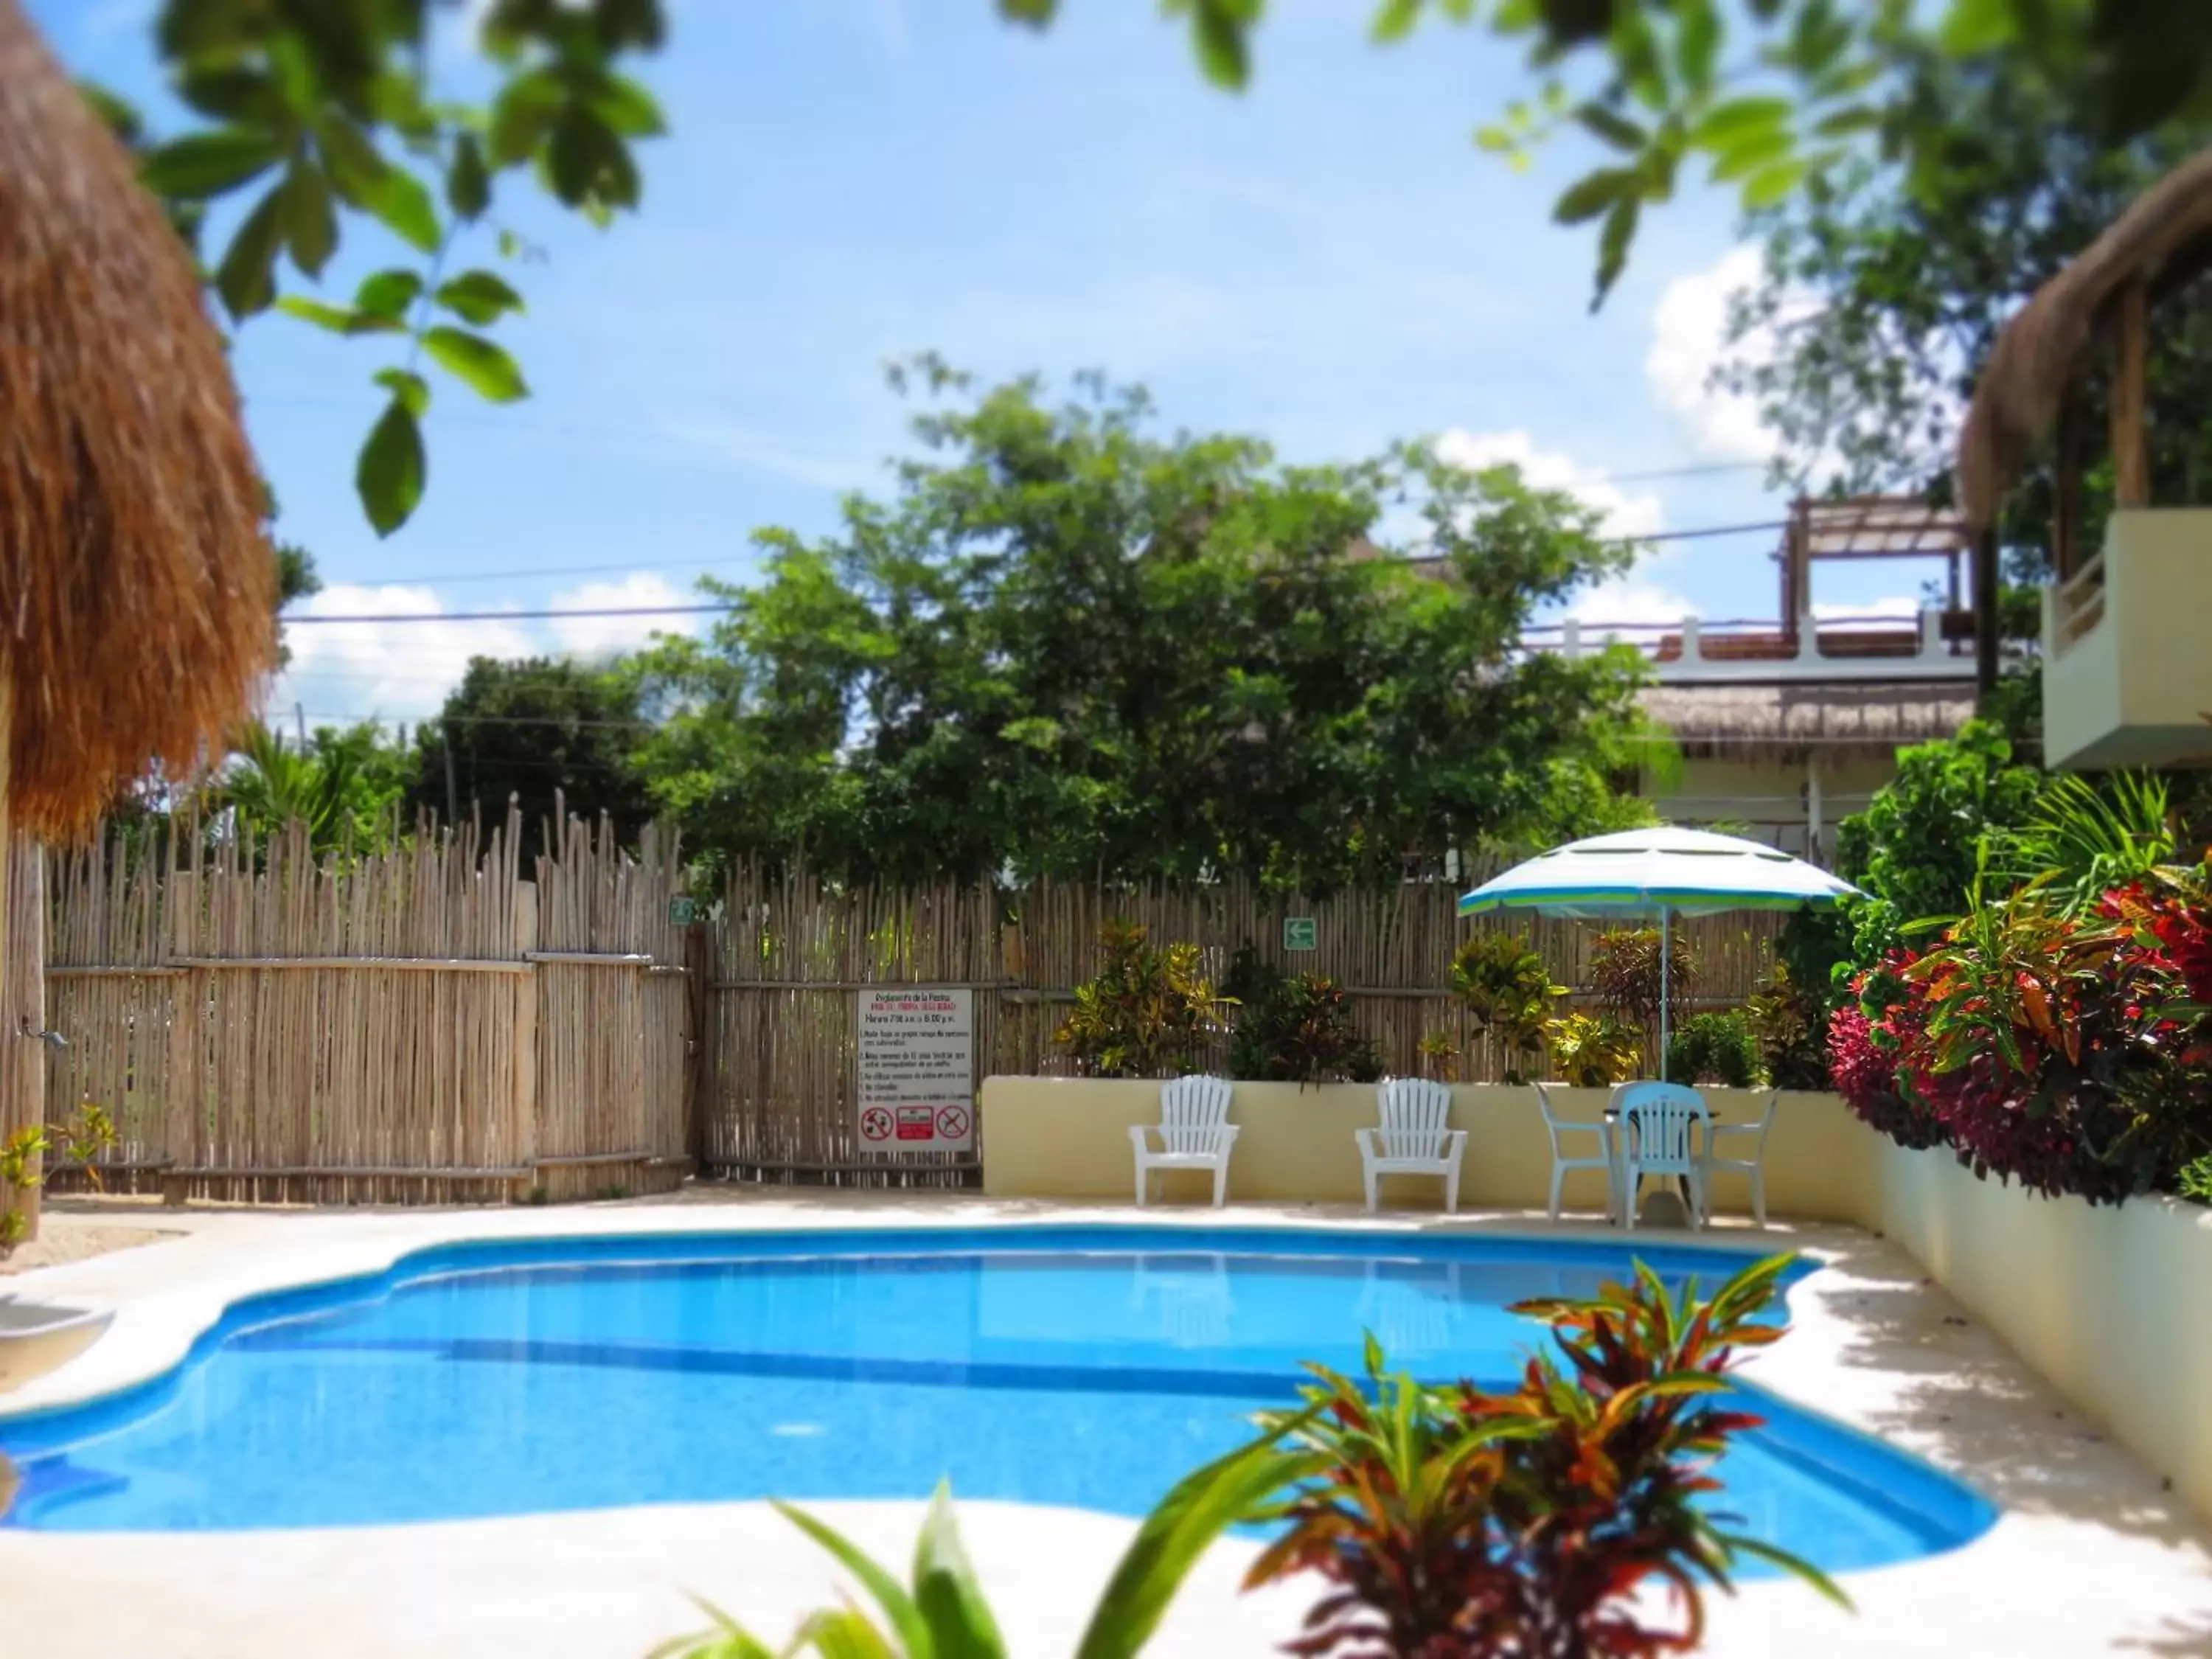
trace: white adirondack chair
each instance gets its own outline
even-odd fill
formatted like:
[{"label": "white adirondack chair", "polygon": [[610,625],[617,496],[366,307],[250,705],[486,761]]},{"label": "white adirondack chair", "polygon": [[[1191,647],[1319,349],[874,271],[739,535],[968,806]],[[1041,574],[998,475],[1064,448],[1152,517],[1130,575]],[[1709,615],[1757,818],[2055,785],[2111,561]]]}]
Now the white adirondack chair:
[{"label": "white adirondack chair", "polygon": [[[1777,1113],[1779,1089],[1770,1091],[1762,1115],[1754,1121],[1707,1124],[1707,1153],[1703,1161],[1708,1197],[1711,1189],[1711,1176],[1717,1172],[1742,1173],[1748,1177],[1751,1204],[1756,1224],[1764,1229],[1766,1224],[1763,1176],[1764,1150]],[[1754,1136],[1748,1158],[1724,1158],[1713,1155],[1712,1149],[1722,1137]]]},{"label": "white adirondack chair", "polygon": [[[1134,1150],[1136,1201],[1140,1207],[1148,1202],[1149,1176],[1153,1170],[1209,1170],[1213,1174],[1213,1206],[1224,1205],[1230,1152],[1239,1129],[1225,1121],[1232,1091],[1228,1080],[1197,1074],[1175,1079],[1162,1085],[1162,1121],[1158,1127],[1134,1125],[1128,1131]],[[1152,1150],[1152,1136],[1158,1136],[1160,1150]]]},{"label": "white adirondack chair", "polygon": [[[1549,1218],[1555,1223],[1560,1218],[1564,1177],[1576,1169],[1603,1171],[1607,1178],[1607,1218],[1615,1217],[1618,1200],[1616,1185],[1620,1173],[1615,1163],[1613,1142],[1606,1123],[1559,1119],[1554,1111],[1547,1085],[1540,1082],[1533,1084],[1550,1144],[1552,1168],[1548,1209]],[[1595,1156],[1569,1156],[1563,1144],[1562,1136],[1584,1133],[1594,1135],[1599,1149]]]},{"label": "white adirondack chair", "polygon": [[1435,1175],[1443,1178],[1447,1212],[1456,1212],[1461,1161],[1467,1137],[1466,1131],[1449,1129],[1449,1091],[1443,1084],[1419,1079],[1388,1079],[1378,1085],[1379,1125],[1354,1131],[1362,1160],[1367,1211],[1377,1210],[1380,1176],[1403,1173]]},{"label": "white adirondack chair", "polygon": [[1705,1180],[1710,1113],[1701,1094],[1685,1085],[1643,1081],[1625,1087],[1620,1094],[1620,1159],[1623,1178],[1621,1201],[1625,1226],[1633,1231],[1640,1181],[1646,1174],[1674,1175],[1686,1180],[1690,1188],[1692,1224],[1704,1227],[1708,1208]]}]

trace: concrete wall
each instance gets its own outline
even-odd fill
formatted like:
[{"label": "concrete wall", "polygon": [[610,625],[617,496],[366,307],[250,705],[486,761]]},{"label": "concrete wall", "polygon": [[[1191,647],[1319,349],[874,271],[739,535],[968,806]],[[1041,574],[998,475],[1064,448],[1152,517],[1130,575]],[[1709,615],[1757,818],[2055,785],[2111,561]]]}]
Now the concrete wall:
[{"label": "concrete wall", "polygon": [[[981,1088],[985,1191],[992,1195],[1134,1199],[1129,1127],[1158,1122],[1159,1084],[1149,1082],[993,1076]],[[1242,1129],[1230,1167],[1231,1199],[1271,1202],[1359,1201],[1364,1194],[1353,1131],[1376,1122],[1376,1093],[1371,1085],[1328,1085],[1302,1090],[1291,1085],[1240,1082],[1235,1085],[1229,1118]],[[1849,1220],[1857,1213],[1870,1137],[1832,1095],[1784,1093],[1766,1154],[1769,1212],[1810,1219]],[[1460,1192],[1463,1206],[1510,1209],[1540,1208],[1548,1201],[1550,1147],[1532,1089],[1504,1085],[1464,1085],[1453,1089],[1452,1127],[1469,1132]],[[1764,1091],[1705,1091],[1720,1121],[1750,1120],[1764,1109]],[[1597,1123],[1608,1091],[1553,1089],[1560,1116]],[[1392,1176],[1384,1184],[1385,1200],[1440,1206],[1441,1182]],[[1210,1175],[1182,1171],[1154,1176],[1168,1201],[1210,1197]],[[1568,1176],[1566,1206],[1595,1211],[1603,1206],[1603,1175],[1588,1170]],[[1715,1201],[1723,1212],[1747,1209],[1744,1182],[1723,1176]],[[1595,1139],[1586,1133],[1569,1140],[1571,1156],[1595,1155]]]},{"label": "concrete wall", "polygon": [[[1768,1205],[1773,1218],[1856,1224],[1894,1240],[2061,1391],[2174,1484],[2202,1514],[2212,1516],[2212,1208],[2159,1198],[2098,1208],[2075,1199],[2047,1200],[1972,1176],[1947,1150],[1909,1152],[1859,1123],[1833,1095],[1784,1093],[1766,1154]],[[1158,1083],[994,1076],[981,1091],[986,1191],[993,1195],[1132,1200],[1134,1188],[1127,1127],[1158,1121]],[[1363,1195],[1353,1129],[1376,1121],[1373,1087],[1236,1084],[1230,1115],[1243,1129],[1231,1163],[1231,1198],[1273,1202],[1358,1201]],[[1462,1172],[1462,1204],[1491,1209],[1540,1210],[1547,1201],[1550,1152],[1532,1090],[1473,1085],[1453,1090],[1452,1124],[1470,1133]],[[1409,1179],[1385,1182],[1386,1202],[1438,1206],[1441,1182]],[[1561,1116],[1595,1121],[1607,1091],[1554,1089]],[[1706,1091],[1720,1121],[1753,1116],[1764,1095]],[[1593,1212],[1602,1204],[1602,1177],[1581,1172],[1568,1178],[1567,1206]],[[1167,1201],[1206,1200],[1207,1176],[1158,1176]],[[1723,1213],[1747,1207],[1742,1180],[1723,1176],[1714,1199]]]}]

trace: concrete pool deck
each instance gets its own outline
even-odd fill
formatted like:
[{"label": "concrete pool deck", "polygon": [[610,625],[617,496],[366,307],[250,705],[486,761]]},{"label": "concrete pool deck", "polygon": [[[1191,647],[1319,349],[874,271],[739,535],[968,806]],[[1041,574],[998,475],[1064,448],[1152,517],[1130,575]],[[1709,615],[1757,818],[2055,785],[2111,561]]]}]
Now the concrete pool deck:
[{"label": "concrete pool deck", "polygon": [[[1711,1601],[1708,1652],[1726,1656],[2212,1655],[2212,1537],[2153,1471],[2082,1419],[1893,1246],[1851,1229],[1720,1227],[1708,1236],[1717,1245],[1804,1249],[1826,1265],[1792,1291],[1793,1334],[1746,1368],[1762,1385],[1913,1450],[1976,1484],[2007,1511],[1984,1538],[1953,1553],[1846,1578],[1857,1613],[1842,1613],[1792,1583],[1763,1583]],[[388,1659],[529,1652],[538,1659],[640,1659],[653,1644],[702,1623],[686,1593],[705,1596],[779,1643],[802,1613],[835,1599],[841,1582],[823,1555],[762,1504],[654,1507],[384,1528],[217,1534],[48,1534],[0,1529],[0,1656],[45,1659]],[[64,1370],[0,1401],[0,1412],[86,1397],[167,1370],[232,1299],[264,1289],[378,1270],[404,1253],[453,1239],[844,1225],[987,1225],[1000,1220],[1552,1233],[1540,1215],[1363,1214],[1341,1206],[1133,1209],[919,1194],[837,1194],[701,1187],[670,1199],[544,1209],[373,1211],[165,1210],[125,1202],[59,1201],[47,1217],[54,1228],[144,1226],[180,1237],[10,1278],[7,1292],[117,1310],[110,1334]],[[962,1528],[1018,1659],[1067,1653],[1134,1522],[1082,1511],[963,1501]],[[1271,1653],[1294,1629],[1308,1598],[1297,1589],[1244,1597],[1236,1585],[1254,1547],[1228,1540],[1208,1553],[1148,1653],[1194,1658]],[[892,1560],[906,1559],[922,1506],[909,1503],[828,1503],[811,1507]],[[1562,1236],[1619,1239],[1609,1228],[1565,1227]]]}]

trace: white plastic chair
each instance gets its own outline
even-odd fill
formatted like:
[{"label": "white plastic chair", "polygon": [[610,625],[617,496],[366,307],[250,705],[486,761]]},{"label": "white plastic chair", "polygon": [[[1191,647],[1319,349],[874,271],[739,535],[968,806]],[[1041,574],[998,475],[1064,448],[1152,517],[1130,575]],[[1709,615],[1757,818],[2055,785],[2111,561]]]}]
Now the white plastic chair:
[{"label": "white plastic chair", "polygon": [[1710,1112],[1701,1095],[1686,1085],[1656,1081],[1629,1085],[1620,1096],[1620,1162],[1623,1179],[1621,1197],[1626,1226],[1633,1231],[1641,1178],[1649,1174],[1677,1176],[1688,1182],[1692,1226],[1703,1227],[1708,1209],[1705,1172],[1709,1147]]},{"label": "white plastic chair", "polygon": [[[1556,1223],[1560,1218],[1564,1176],[1575,1170],[1602,1170],[1607,1181],[1607,1217],[1614,1217],[1618,1200],[1614,1188],[1617,1176],[1612,1139],[1606,1123],[1559,1119],[1555,1114],[1547,1085],[1540,1082],[1533,1084],[1550,1143],[1552,1170],[1548,1211],[1550,1219]],[[1595,1137],[1600,1149],[1595,1157],[1568,1156],[1562,1143],[1563,1135],[1584,1132]]]},{"label": "white plastic chair", "polygon": [[1444,1182],[1447,1212],[1456,1212],[1461,1162],[1468,1133],[1448,1127],[1451,1093],[1443,1084],[1419,1079],[1389,1079],[1378,1085],[1379,1126],[1355,1130],[1355,1139],[1362,1158],[1367,1211],[1373,1213],[1378,1207],[1379,1177],[1384,1174],[1425,1174],[1441,1176]]},{"label": "white plastic chair", "polygon": [[[1703,1160],[1706,1192],[1710,1196],[1712,1175],[1717,1172],[1742,1173],[1748,1177],[1752,1208],[1756,1224],[1763,1229],[1766,1224],[1763,1175],[1764,1151],[1777,1113],[1779,1089],[1770,1091],[1762,1115],[1755,1121],[1735,1123],[1708,1123],[1706,1133],[1707,1154]],[[1712,1149],[1721,1137],[1754,1136],[1749,1158],[1723,1158],[1712,1155]]]},{"label": "white plastic chair", "polygon": [[[1213,1176],[1213,1206],[1224,1205],[1230,1152],[1239,1129],[1225,1121],[1232,1091],[1228,1080],[1195,1074],[1164,1083],[1162,1089],[1162,1121],[1157,1127],[1134,1124],[1127,1130],[1134,1150],[1136,1201],[1140,1207],[1148,1202],[1148,1177],[1153,1170],[1210,1170]],[[1161,1150],[1152,1151],[1148,1136],[1158,1135]]]}]

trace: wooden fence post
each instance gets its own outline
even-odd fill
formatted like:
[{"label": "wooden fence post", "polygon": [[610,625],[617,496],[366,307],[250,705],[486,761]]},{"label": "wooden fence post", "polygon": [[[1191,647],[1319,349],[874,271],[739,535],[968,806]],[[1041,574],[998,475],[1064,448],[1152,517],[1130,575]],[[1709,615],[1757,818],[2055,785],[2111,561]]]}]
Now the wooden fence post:
[{"label": "wooden fence post", "polygon": [[538,948],[539,932],[538,888],[535,881],[517,881],[514,898],[514,933],[515,953],[526,957],[526,970],[514,978],[514,1098],[511,1103],[518,1164],[528,1165],[538,1156],[540,1145],[538,1115],[538,1054],[540,972],[535,963],[526,963],[526,953]]}]

